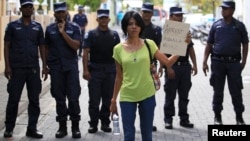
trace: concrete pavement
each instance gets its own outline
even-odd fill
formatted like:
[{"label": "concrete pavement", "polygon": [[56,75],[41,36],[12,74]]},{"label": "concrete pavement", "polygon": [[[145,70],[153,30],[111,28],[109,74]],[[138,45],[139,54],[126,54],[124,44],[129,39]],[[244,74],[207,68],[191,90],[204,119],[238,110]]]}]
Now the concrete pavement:
[{"label": "concrete pavement", "polygon": [[[198,67],[198,74],[192,78],[193,84],[190,93],[189,111],[190,117],[190,121],[194,123],[194,129],[187,129],[179,126],[179,119],[177,115],[174,118],[173,127],[175,128],[171,130],[164,129],[163,113],[164,99],[165,94],[162,88],[157,92],[156,97],[157,105],[155,111],[155,116],[154,123],[157,127],[158,131],[153,133],[153,141],[207,141],[207,129],[209,124],[213,124],[213,119],[214,117],[211,105],[213,92],[209,84],[209,76],[205,77],[202,71],[202,62],[204,47],[198,40],[194,40]],[[89,126],[88,122],[89,118],[88,113],[88,95],[87,82],[82,79],[82,63],[79,59],[81,87],[82,89],[80,98],[81,110],[81,114],[82,118],[80,124],[80,128],[82,135],[82,139],[72,139],[71,134],[71,124],[68,120],[68,136],[62,139],[56,139],[55,134],[58,128],[58,123],[54,121],[56,116],[55,107],[55,101],[51,96],[49,91],[49,81],[44,82],[44,87],[40,102],[41,106],[41,115],[39,119],[38,130],[44,133],[44,138],[40,141],[54,141],[58,140],[67,141],[71,140],[92,141],[123,141],[123,134],[116,136],[111,133],[105,133],[99,130],[96,134],[89,134],[87,130]],[[25,136],[27,121],[27,112],[26,107],[27,103],[25,91],[24,93],[19,107],[25,110],[20,110],[20,114],[18,117],[12,140],[17,141],[35,141],[38,139],[32,139]],[[245,106],[245,111],[243,117],[248,125],[250,122],[250,104],[248,101],[250,97],[249,93],[250,89],[250,61],[248,57],[248,63],[243,72],[243,79],[244,85],[243,94],[243,98]],[[225,86],[224,109],[222,113],[222,117],[224,124],[236,124],[235,117],[227,85]],[[0,141],[6,140],[2,136],[4,131],[3,124],[5,112],[6,101],[7,97],[6,86],[7,80],[0,74],[0,109],[1,119]],[[135,123],[136,129],[136,141],[141,141],[138,115]],[[177,106],[178,98],[177,96],[176,103],[176,113],[178,113],[178,104]],[[164,82],[163,77],[162,79],[162,85]]]}]

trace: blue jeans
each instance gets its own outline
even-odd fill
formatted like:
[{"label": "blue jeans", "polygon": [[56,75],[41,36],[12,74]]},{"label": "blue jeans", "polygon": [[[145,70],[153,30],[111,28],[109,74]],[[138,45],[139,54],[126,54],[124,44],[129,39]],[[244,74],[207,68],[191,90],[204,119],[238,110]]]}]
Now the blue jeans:
[{"label": "blue jeans", "polygon": [[136,102],[120,102],[121,112],[123,126],[124,136],[124,141],[135,141],[135,125],[134,127],[135,122],[137,106],[138,104],[140,119],[140,127],[141,131],[142,141],[152,141],[152,132],[153,124],[154,110],[156,105],[155,96],[152,96],[142,101]]}]

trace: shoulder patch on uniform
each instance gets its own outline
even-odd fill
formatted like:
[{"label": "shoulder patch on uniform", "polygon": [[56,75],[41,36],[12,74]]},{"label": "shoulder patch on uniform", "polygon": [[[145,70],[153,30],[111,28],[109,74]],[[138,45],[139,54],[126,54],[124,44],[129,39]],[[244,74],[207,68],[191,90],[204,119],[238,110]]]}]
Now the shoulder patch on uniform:
[{"label": "shoulder patch on uniform", "polygon": [[215,27],[217,28],[215,29],[220,28],[222,27],[219,25]]},{"label": "shoulder patch on uniform", "polygon": [[71,30],[66,30],[65,32],[69,34],[72,34],[74,32]]},{"label": "shoulder patch on uniform", "polygon": [[34,30],[39,31],[39,29],[40,28],[36,27],[31,28]]}]

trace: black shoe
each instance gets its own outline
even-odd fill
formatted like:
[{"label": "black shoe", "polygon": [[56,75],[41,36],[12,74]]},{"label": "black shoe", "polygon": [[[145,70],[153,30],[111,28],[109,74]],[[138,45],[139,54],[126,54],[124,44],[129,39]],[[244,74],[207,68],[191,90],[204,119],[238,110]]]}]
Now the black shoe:
[{"label": "black shoe", "polygon": [[43,138],[43,134],[37,130],[35,130],[27,129],[26,135],[27,137],[36,138]]},{"label": "black shoe", "polygon": [[81,132],[79,131],[72,131],[72,138],[81,138]]},{"label": "black shoe", "polygon": [[13,132],[11,131],[5,131],[4,134],[4,138],[11,138],[13,136]]},{"label": "black shoe", "polygon": [[214,125],[223,125],[221,115],[215,115],[214,121]]},{"label": "black shoe", "polygon": [[194,124],[192,122],[191,124],[189,120],[181,120],[180,122],[180,126],[187,128],[193,128],[194,126]]},{"label": "black shoe", "polygon": [[72,138],[81,138],[81,133],[79,127],[79,121],[72,121]]},{"label": "black shoe", "polygon": [[58,128],[60,129],[56,132],[55,137],[57,138],[61,138],[65,137],[68,133],[67,132],[67,128]]},{"label": "black shoe", "polygon": [[59,121],[59,128],[56,133],[55,136],[57,138],[61,138],[65,137],[68,133],[67,132],[67,121]]},{"label": "black shoe", "polygon": [[153,126],[152,131],[157,131],[157,127],[155,126]]},{"label": "black shoe", "polygon": [[96,127],[90,126],[88,130],[88,133],[96,133],[98,130],[98,128]]},{"label": "black shoe", "polygon": [[103,132],[111,132],[112,130],[108,125],[104,124],[102,124],[101,129]]},{"label": "black shoe", "polygon": [[236,124],[239,125],[246,125],[242,117],[241,115],[241,117],[237,117],[236,120]]},{"label": "black shoe", "polygon": [[165,123],[165,129],[173,129],[172,123]]}]

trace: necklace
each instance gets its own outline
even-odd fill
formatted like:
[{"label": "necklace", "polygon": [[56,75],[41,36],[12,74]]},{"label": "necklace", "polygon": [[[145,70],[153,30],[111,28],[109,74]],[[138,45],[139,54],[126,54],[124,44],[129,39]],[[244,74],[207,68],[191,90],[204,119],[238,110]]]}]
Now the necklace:
[{"label": "necklace", "polygon": [[130,57],[131,57],[133,62],[137,62],[138,61],[137,56],[138,46],[140,46],[140,39],[138,42],[134,43],[128,43],[127,41],[126,46],[127,50],[131,53]]},{"label": "necklace", "polygon": [[133,48],[133,49],[129,47],[127,47],[127,48],[130,53],[130,57],[131,57],[133,62],[136,62],[137,60],[137,50]]},{"label": "necklace", "polygon": [[135,62],[137,61],[137,51],[133,52],[132,52],[131,56],[134,63]]}]

